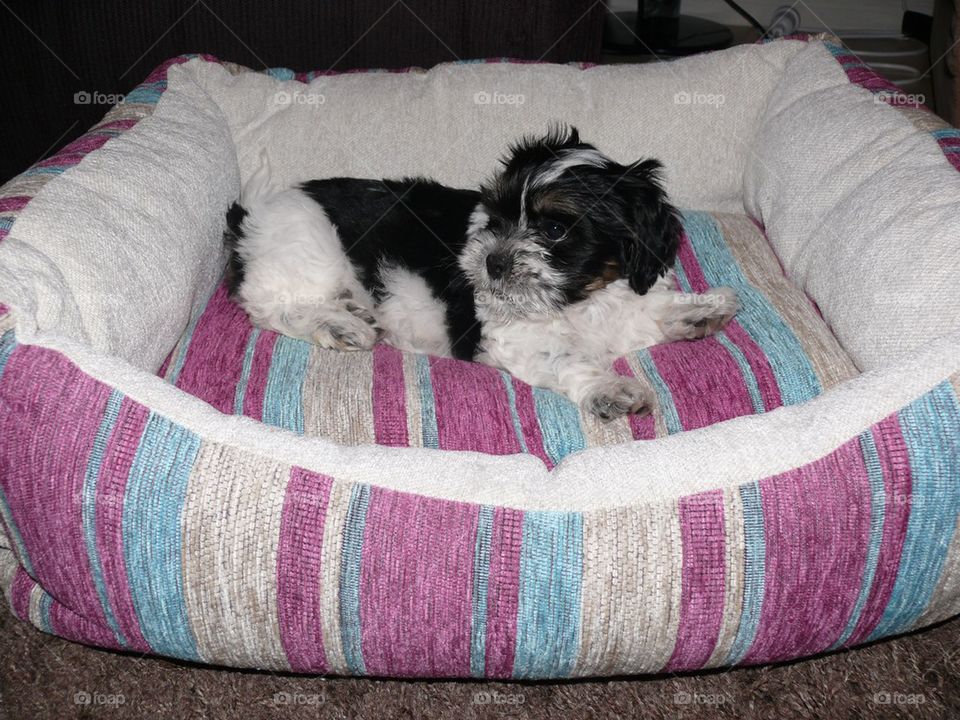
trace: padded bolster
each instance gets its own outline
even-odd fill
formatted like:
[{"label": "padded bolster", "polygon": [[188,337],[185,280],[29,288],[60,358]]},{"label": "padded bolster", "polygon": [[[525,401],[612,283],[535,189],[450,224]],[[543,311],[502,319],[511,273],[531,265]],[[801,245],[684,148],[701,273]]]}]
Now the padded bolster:
[{"label": "padded bolster", "polygon": [[782,79],[772,95],[747,164],[744,180],[746,209],[765,224],[767,232],[790,277],[815,300],[840,341],[862,371],[884,365],[906,351],[960,329],[960,313],[957,308],[960,268],[955,231],[960,225],[960,176],[950,160],[950,140],[958,133],[870,71],[836,45],[812,43],[788,62]]}]

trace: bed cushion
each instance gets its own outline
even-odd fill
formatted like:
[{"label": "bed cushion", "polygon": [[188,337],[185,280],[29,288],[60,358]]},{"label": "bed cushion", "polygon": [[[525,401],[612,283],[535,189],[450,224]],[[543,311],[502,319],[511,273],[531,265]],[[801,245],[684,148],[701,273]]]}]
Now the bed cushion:
[{"label": "bed cushion", "polygon": [[[233,414],[251,333],[238,314],[186,333],[183,353],[170,351],[214,294],[223,269],[220,234],[224,210],[237,194],[251,154],[236,114],[200,84],[202,74],[242,80],[249,70],[180,57],[157,71],[91,133],[0,189],[0,585],[15,615],[45,631],[88,644],[214,664],[302,672],[431,677],[553,678],[678,671],[792,659],[905,632],[960,613],[960,333],[947,333],[831,386],[827,360],[797,314],[807,301],[789,290],[748,219],[713,215],[737,263],[714,253],[721,244],[701,213],[688,213],[683,277],[692,284],[737,265],[783,317],[803,352],[786,352],[779,320],[740,321],[773,373],[783,406],[651,439],[588,447],[553,465],[535,455],[339,443]],[[449,93],[481,80],[571,84],[575,92],[550,96],[529,113],[517,105],[462,113],[482,147],[484,125],[537,130],[547,109],[567,108],[634,154],[652,137],[671,139],[672,187],[685,206],[724,212],[747,177],[746,149],[751,148],[788,59],[813,46],[804,75],[837,80],[829,45],[815,40],[733,50],[667,64],[569,73],[570,69],[440,68]],[[285,377],[298,377],[295,351],[257,360],[257,338],[240,404],[265,412],[267,395],[280,418],[306,413]],[[159,368],[179,382],[193,354],[202,361],[219,332],[233,349],[216,361],[196,363],[219,408],[156,376]],[[665,73],[696,91],[705,70],[728,94],[724,105],[664,104]],[[749,364],[765,408],[772,386],[759,355],[746,351],[734,330],[724,351]],[[703,413],[731,412],[666,383],[681,424]],[[435,95],[410,92],[410,112],[429,132]],[[269,92],[310,76],[275,70],[252,83]],[[791,232],[783,213],[763,215],[773,248]],[[386,401],[364,385],[354,405],[376,417]],[[392,418],[414,408],[404,385],[402,413],[394,354]],[[826,391],[795,405],[790,398],[813,388],[808,364]],[[616,101],[620,83],[641,115],[625,117]],[[118,215],[110,193],[140,195]],[[836,127],[826,112],[809,119],[825,135]],[[376,101],[352,80],[334,85],[353,88],[359,104]],[[356,127],[340,122],[328,141],[349,139]],[[287,170],[317,174],[314,156],[298,171],[291,151]],[[374,390],[381,385],[376,352],[368,361]],[[270,103],[256,110],[256,125],[279,112]],[[408,89],[423,89],[431,74],[411,74]],[[808,177],[794,192],[814,193],[818,183]],[[780,361],[798,373],[781,382]],[[951,279],[930,275],[940,293]],[[711,156],[731,162],[715,174]],[[702,375],[726,387],[730,376]],[[746,207],[760,197],[750,185]]]},{"label": "bed cushion", "polygon": [[204,400],[222,412],[240,414],[299,433],[353,445],[366,443],[477,451],[496,454],[530,453],[552,467],[567,455],[594,446],[661,437],[738,417],[805,402],[858,372],[805,295],[785,279],[760,227],[744,215],[690,211],[683,214],[685,232],[676,269],[678,286],[686,291],[709,292],[710,288],[728,284],[738,291],[744,307],[730,326],[713,338],[660,345],[617,360],[616,371],[643,378],[658,399],[652,415],[600,422],[561,395],[529,385],[489,367],[457,360],[404,353],[382,344],[371,353],[340,353],[254,328],[221,283],[161,367],[160,375],[182,390]]}]

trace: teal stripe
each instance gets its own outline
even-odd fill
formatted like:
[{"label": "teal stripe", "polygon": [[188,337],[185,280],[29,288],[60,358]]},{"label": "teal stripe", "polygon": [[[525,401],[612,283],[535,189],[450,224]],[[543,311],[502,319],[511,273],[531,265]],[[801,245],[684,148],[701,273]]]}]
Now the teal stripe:
[{"label": "teal stripe", "polygon": [[513,674],[514,678],[559,678],[569,676],[577,659],[581,626],[582,543],[583,531],[581,514],[538,511],[525,513],[520,564],[520,583],[516,647]]},{"label": "teal stripe", "polygon": [[478,524],[474,558],[471,635],[471,676],[476,677],[483,677],[485,673],[485,660],[487,625],[488,587],[489,577],[490,551],[492,540],[494,507],[485,505],[480,507],[478,514]]},{"label": "teal stripe", "polygon": [[201,661],[189,623],[183,589],[183,550],[181,517],[190,474],[200,446],[200,438],[151,411],[129,474],[123,507],[122,526],[124,556],[134,607],[143,636],[156,654]]},{"label": "teal stripe", "polygon": [[535,411],[539,421],[545,450],[554,465],[570,454],[582,450],[586,447],[586,441],[580,422],[580,413],[576,405],[564,396],[546,389],[535,387],[533,391]]},{"label": "teal stripe", "polygon": [[744,594],[739,625],[736,636],[724,664],[733,665],[738,664],[747,653],[755,637],[759,625],[765,589],[765,527],[760,488],[758,482],[741,485],[739,490],[743,507],[745,552],[744,557]]},{"label": "teal stripe", "polygon": [[11,329],[0,335],[0,379],[1,381],[8,361],[17,345],[14,330]]},{"label": "teal stripe", "polygon": [[822,389],[818,378],[798,339],[762,293],[751,285],[730,252],[713,217],[704,212],[685,212],[684,226],[707,282],[711,287],[730,286],[736,289],[741,305],[737,320],[743,329],[761,348],[768,359],[785,405],[798,404],[819,395]]},{"label": "teal stripe", "polygon": [[295,74],[293,70],[289,68],[279,67],[267,68],[264,72],[273,78],[284,81],[295,80]]},{"label": "teal stripe", "polygon": [[438,449],[439,447],[435,401],[430,370],[429,355],[416,355],[416,370],[418,387],[420,396],[421,412],[421,430],[423,447]]},{"label": "teal stripe", "polygon": [[304,431],[303,406],[303,385],[312,348],[310,343],[281,335],[277,337],[273,352],[265,391],[263,413],[263,422],[270,425],[287,429],[302,435]]},{"label": "teal stripe", "polygon": [[740,348],[734,344],[724,332],[720,331],[714,337],[728,352],[736,362],[739,367],[753,406],[754,412],[758,414],[762,413],[766,410],[758,384],[752,368]]},{"label": "teal stripe", "polygon": [[636,357],[653,388],[658,399],[658,403],[666,427],[669,434],[673,434],[684,431],[670,390],[657,369],[649,350],[645,349],[636,353]]},{"label": "teal stripe", "polygon": [[139,86],[126,95],[124,101],[127,104],[137,103],[148,104],[156,104],[165,90],[165,83],[163,87],[157,87],[150,85],[143,85]]},{"label": "teal stripe", "polygon": [[847,641],[855,629],[868,599],[873,583],[881,547],[885,517],[886,492],[879,453],[872,432],[868,430],[859,436],[861,451],[867,471],[871,493],[871,512],[869,544],[861,586],[856,602],[844,631],[830,649],[841,648]]},{"label": "teal stripe", "polygon": [[950,383],[946,381],[899,412],[899,421],[908,450],[911,472],[910,515],[896,579],[889,602],[879,623],[870,636],[870,640],[909,630],[926,608],[939,580],[955,529],[960,501],[960,406]]},{"label": "teal stripe", "polygon": [[239,415],[243,415],[243,409],[245,394],[248,384],[257,342],[260,336],[260,329],[255,327],[250,334],[246,345],[241,372],[241,376],[236,387],[234,407],[234,414]]},{"label": "teal stripe", "polygon": [[53,597],[41,588],[40,593],[40,598],[38,603],[39,615],[40,629],[49,634],[54,634],[51,619],[51,612]]},{"label": "teal stripe", "polygon": [[504,384],[508,397],[513,427],[522,452],[527,454],[528,450],[516,405],[516,396],[512,378],[507,372],[500,371],[501,378]]},{"label": "teal stripe", "polygon": [[96,544],[96,512],[97,486],[101,468],[108,441],[117,421],[124,396],[118,390],[113,390],[108,398],[103,417],[94,438],[92,450],[87,463],[82,493],[81,518],[87,553],[95,588],[107,622],[119,644],[126,647],[127,642],[116,620],[109,601],[103,576],[103,570]]},{"label": "teal stripe", "polygon": [[370,485],[356,484],[352,488],[345,523],[341,561],[341,571],[339,584],[340,606],[341,638],[346,663],[352,675],[364,675],[366,671],[362,653],[360,605],[360,579],[366,519],[370,498]]},{"label": "teal stripe", "polygon": [[693,293],[692,286],[681,263],[680,262],[676,262],[673,267],[674,272],[678,282],[681,291],[685,293]]}]

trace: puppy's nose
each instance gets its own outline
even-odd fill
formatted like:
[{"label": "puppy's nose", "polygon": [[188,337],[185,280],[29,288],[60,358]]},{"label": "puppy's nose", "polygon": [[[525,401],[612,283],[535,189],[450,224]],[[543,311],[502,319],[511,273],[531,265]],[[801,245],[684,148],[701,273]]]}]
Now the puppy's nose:
[{"label": "puppy's nose", "polygon": [[509,255],[494,253],[490,253],[486,259],[486,266],[489,274],[492,279],[497,279],[502,277],[508,273],[512,267],[513,263],[513,259]]}]

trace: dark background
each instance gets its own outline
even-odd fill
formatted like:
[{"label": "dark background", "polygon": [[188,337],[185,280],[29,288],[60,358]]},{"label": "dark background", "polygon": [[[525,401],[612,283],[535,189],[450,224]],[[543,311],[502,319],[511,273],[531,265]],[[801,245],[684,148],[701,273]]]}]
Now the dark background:
[{"label": "dark background", "polygon": [[559,62],[600,60],[604,3],[588,0],[556,0],[544,2],[517,0],[339,0],[239,2],[235,0],[4,0],[0,5],[0,94],[4,105],[0,121],[0,184],[85,132],[109,110],[109,104],[75,104],[75,93],[126,94],[163,61],[178,54],[203,52],[259,70],[268,67],[290,67],[298,71],[374,67],[428,66],[458,59],[506,57]]}]

